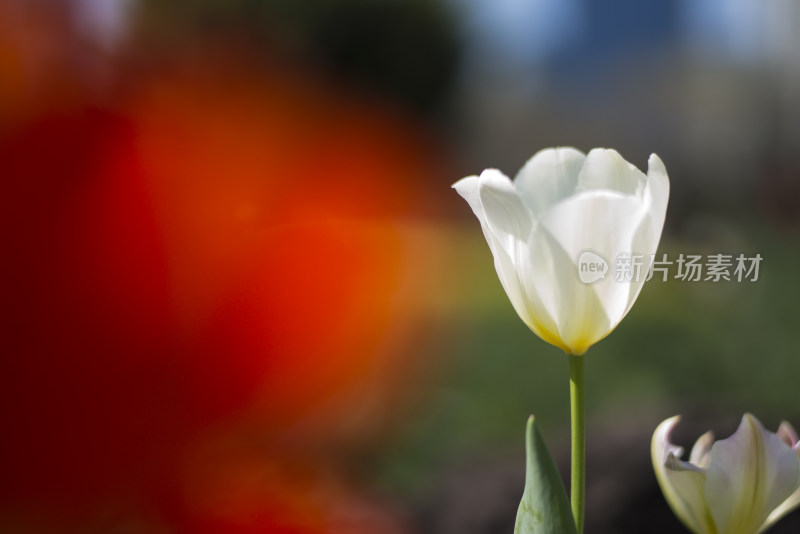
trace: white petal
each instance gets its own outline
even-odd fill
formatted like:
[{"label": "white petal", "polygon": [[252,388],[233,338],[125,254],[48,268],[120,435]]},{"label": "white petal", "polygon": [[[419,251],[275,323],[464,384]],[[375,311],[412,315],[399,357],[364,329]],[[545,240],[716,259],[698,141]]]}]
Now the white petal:
[{"label": "white petal", "polygon": [[670,190],[669,179],[664,164],[656,154],[651,154],[648,163],[648,172],[643,201],[648,214],[648,223],[646,236],[641,245],[641,252],[654,254],[657,248],[664,225]]},{"label": "white petal", "polygon": [[[477,176],[470,176],[462,179],[451,186],[467,201],[480,223],[485,237],[495,259],[495,263],[497,263],[498,252],[503,250],[502,244],[490,229],[480,195],[480,178]],[[498,271],[502,282],[504,277],[499,268]]]},{"label": "white petal", "polygon": [[[547,332],[542,332],[543,325],[554,331],[553,321],[546,315],[535,294],[528,295],[523,287],[517,265],[506,249],[511,249],[515,257],[520,253],[525,244],[515,239],[508,233],[501,230],[495,231],[490,227],[480,193],[482,180],[487,174],[491,177],[500,171],[489,170],[482,173],[481,177],[475,176],[467,177],[455,183],[453,187],[469,204],[480,222],[486,239],[492,253],[498,277],[515,310],[522,320],[540,337],[548,336]],[[489,180],[489,188],[493,182],[500,182],[498,198],[503,198],[505,186],[503,178]],[[495,196],[490,194],[490,201],[497,209]],[[510,202],[514,202],[513,197]]]},{"label": "white petal", "polygon": [[540,337],[572,354],[583,354],[590,346],[604,337],[611,329],[605,310],[593,287],[580,281],[573,259],[566,252],[557,240],[543,225],[538,225],[534,230],[528,243],[528,253],[521,266],[524,287],[529,301],[540,303],[541,307],[536,313],[537,317],[546,317],[550,323],[543,323],[538,326]]},{"label": "white petal", "polygon": [[[630,283],[616,281],[611,267],[620,254],[630,254],[634,235],[645,216],[641,202],[635,197],[610,191],[603,190],[580,193],[554,206],[539,222],[557,241],[571,261],[570,273],[574,282],[595,292],[609,321],[609,331],[615,327],[628,311]],[[581,253],[588,250],[600,255],[609,262],[609,271],[605,279],[590,286],[583,285],[578,278],[577,261]],[[558,318],[558,323],[571,319],[567,316],[578,311],[562,306]]]},{"label": "white petal", "polygon": [[501,247],[495,246],[497,252],[493,253],[495,260],[495,266],[502,284],[516,312],[526,325],[539,337],[563,350],[568,351],[561,341],[554,321],[551,315],[543,304],[537,290],[537,285],[531,281],[535,274],[514,265]]},{"label": "white petal", "polygon": [[574,193],[577,183],[578,177],[586,157],[583,153],[573,147],[560,147],[541,150],[528,160],[515,177],[514,184],[521,198],[538,220],[549,208]]},{"label": "white petal", "polygon": [[659,425],[654,433],[651,445],[651,457],[658,482],[668,503],[678,518],[693,532],[697,534],[710,534],[716,532],[705,504],[703,490],[706,476],[704,471],[678,459],[682,452],[681,448],[674,445],[670,442],[670,436],[673,429],[680,419],[679,415],[666,420]]},{"label": "white petal", "polygon": [[577,191],[596,190],[610,190],[631,195],[638,195],[644,186],[645,182],[645,175],[633,165],[627,162],[616,150],[597,148],[589,152],[578,178]]},{"label": "white petal", "polygon": [[[669,181],[663,162],[653,153],[649,158],[647,180],[642,199],[645,216],[635,234],[633,241],[631,253],[635,255],[642,255],[647,258],[652,258],[657,250],[665,220],[670,188]],[[635,302],[643,286],[643,281],[634,281],[631,285],[627,306],[623,315],[627,313]]]},{"label": "white petal", "polygon": [[710,453],[714,440],[714,435],[712,431],[708,431],[702,435],[698,439],[691,450],[689,462],[694,465],[703,469],[707,468],[710,460]]},{"label": "white petal", "polygon": [[478,183],[478,194],[482,205],[487,226],[498,240],[512,260],[513,264],[518,265],[517,259],[520,244],[526,243],[532,228],[532,219],[530,214],[519,198],[511,180],[500,172],[494,169],[487,169],[480,175]]},{"label": "white petal", "polygon": [[480,200],[478,191],[479,177],[472,175],[464,178],[458,181],[451,186],[463,198],[467,201],[473,212],[482,224],[483,226],[485,223],[485,217],[483,208]]},{"label": "white petal", "polygon": [[745,414],[737,430],[730,438],[716,442],[712,447],[705,491],[705,497],[719,534],[746,533],[758,532],[772,511],[788,498],[797,489],[800,470],[795,453],[774,434],[767,432],[751,414]]},{"label": "white petal", "polygon": [[[800,504],[800,486],[788,498],[769,514],[767,520],[759,532],[765,531],[773,524],[785,515],[797,508]],[[795,431],[789,424],[784,422],[779,429],[778,434],[779,438],[783,439],[781,436],[781,429],[788,430],[783,427],[786,425],[794,439],[794,445],[793,450],[798,460],[798,464],[800,467],[800,443],[797,442],[797,436]]]}]

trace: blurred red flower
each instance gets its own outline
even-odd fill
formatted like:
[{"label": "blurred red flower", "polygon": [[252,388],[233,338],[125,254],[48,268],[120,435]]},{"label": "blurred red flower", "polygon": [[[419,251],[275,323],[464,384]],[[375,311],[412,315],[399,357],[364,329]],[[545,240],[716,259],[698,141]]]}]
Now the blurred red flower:
[{"label": "blurred red flower", "polygon": [[[336,450],[377,432],[415,360],[392,344],[392,333],[409,315],[398,309],[398,288],[412,260],[397,223],[417,210],[424,180],[438,164],[411,121],[380,106],[356,101],[311,77],[276,65],[258,67],[212,46],[135,76],[123,73],[124,89],[104,101],[85,88],[66,99],[26,100],[26,111],[0,124],[0,292],[0,381],[0,424],[5,431],[0,453],[0,527],[22,532],[105,531],[127,525],[154,532],[332,532],[340,514],[350,517],[347,531],[400,532],[394,513],[368,499],[337,473]],[[0,37],[0,57],[34,61],[17,41]],[[24,78],[0,78],[0,92],[26,97],[13,89],[32,82]]]}]

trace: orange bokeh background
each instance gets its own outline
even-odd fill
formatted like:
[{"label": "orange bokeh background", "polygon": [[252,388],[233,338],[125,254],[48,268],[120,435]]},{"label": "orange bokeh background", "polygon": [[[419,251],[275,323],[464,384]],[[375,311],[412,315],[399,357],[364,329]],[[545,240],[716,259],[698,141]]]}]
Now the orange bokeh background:
[{"label": "orange bokeh background", "polygon": [[416,255],[433,253],[408,238],[407,222],[426,215],[427,179],[443,167],[435,146],[412,119],[378,102],[357,97],[304,70],[275,61],[256,63],[245,51],[217,42],[194,45],[162,62],[117,68],[108,88],[94,88],[72,64],[85,55],[67,24],[49,10],[20,12],[5,7],[0,35],[0,188],[1,304],[0,424],[4,430],[0,458],[0,530],[19,532],[104,532],[108,531],[179,532],[401,532],[403,522],[390,505],[367,495],[347,467],[369,443],[379,440],[408,399],[403,383],[412,380],[420,364],[408,335],[423,331],[424,319],[406,285],[430,274],[417,265]]}]

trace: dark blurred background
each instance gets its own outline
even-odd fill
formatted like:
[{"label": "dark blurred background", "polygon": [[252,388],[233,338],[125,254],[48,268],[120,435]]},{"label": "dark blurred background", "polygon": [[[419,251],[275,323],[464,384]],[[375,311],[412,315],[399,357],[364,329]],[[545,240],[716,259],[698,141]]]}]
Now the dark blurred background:
[{"label": "dark blurred background", "polygon": [[[657,488],[649,461],[649,439],[658,422],[679,412],[685,416],[675,438],[687,447],[707,428],[727,437],[747,410],[774,431],[782,418],[800,425],[797,313],[800,289],[800,5],[790,0],[625,1],[554,0],[0,0],[0,531],[12,533],[300,533],[473,534],[511,532],[523,482],[523,431],[527,414],[535,413],[563,473],[568,472],[567,360],[559,351],[535,337],[515,315],[498,281],[477,221],[449,186],[463,176],[496,166],[511,176],[536,151],[547,146],[614,147],[643,170],[650,152],[658,153],[670,172],[672,194],[660,253],[762,255],[758,281],[718,282],[650,281],[620,327],[587,356],[589,482],[587,532],[652,533],[681,531]],[[797,532],[800,518],[795,512],[771,532]]]}]

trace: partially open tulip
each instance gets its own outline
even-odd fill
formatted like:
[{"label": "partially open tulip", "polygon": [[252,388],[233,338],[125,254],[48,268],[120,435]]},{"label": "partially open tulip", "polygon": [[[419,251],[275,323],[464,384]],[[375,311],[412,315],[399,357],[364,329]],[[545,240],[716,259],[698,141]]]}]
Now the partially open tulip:
[{"label": "partially open tulip", "polygon": [[[571,147],[544,149],[534,155],[522,168],[513,181],[496,169],[487,169],[479,176],[466,177],[452,186],[466,199],[480,222],[492,253],[499,278],[518,315],[539,337],[571,354],[580,355],[615,328],[633,305],[641,289],[650,260],[656,251],[663,227],[669,193],[669,181],[664,165],[655,154],[650,156],[647,176],[611,149],[594,149],[586,155]],[[610,263],[622,257],[631,258],[630,271],[619,277],[610,272]]]},{"label": "partially open tulip", "polygon": [[745,414],[736,432],[729,438],[715,442],[711,432],[702,435],[692,448],[688,462],[680,459],[683,449],[670,443],[670,435],[680,416],[671,417],[659,425],[653,437],[651,451],[656,476],[667,501],[675,514],[695,534],[754,534],[762,532],[787,513],[800,505],[800,448],[795,430],[784,421],[776,433],[767,432],[752,414]]}]

